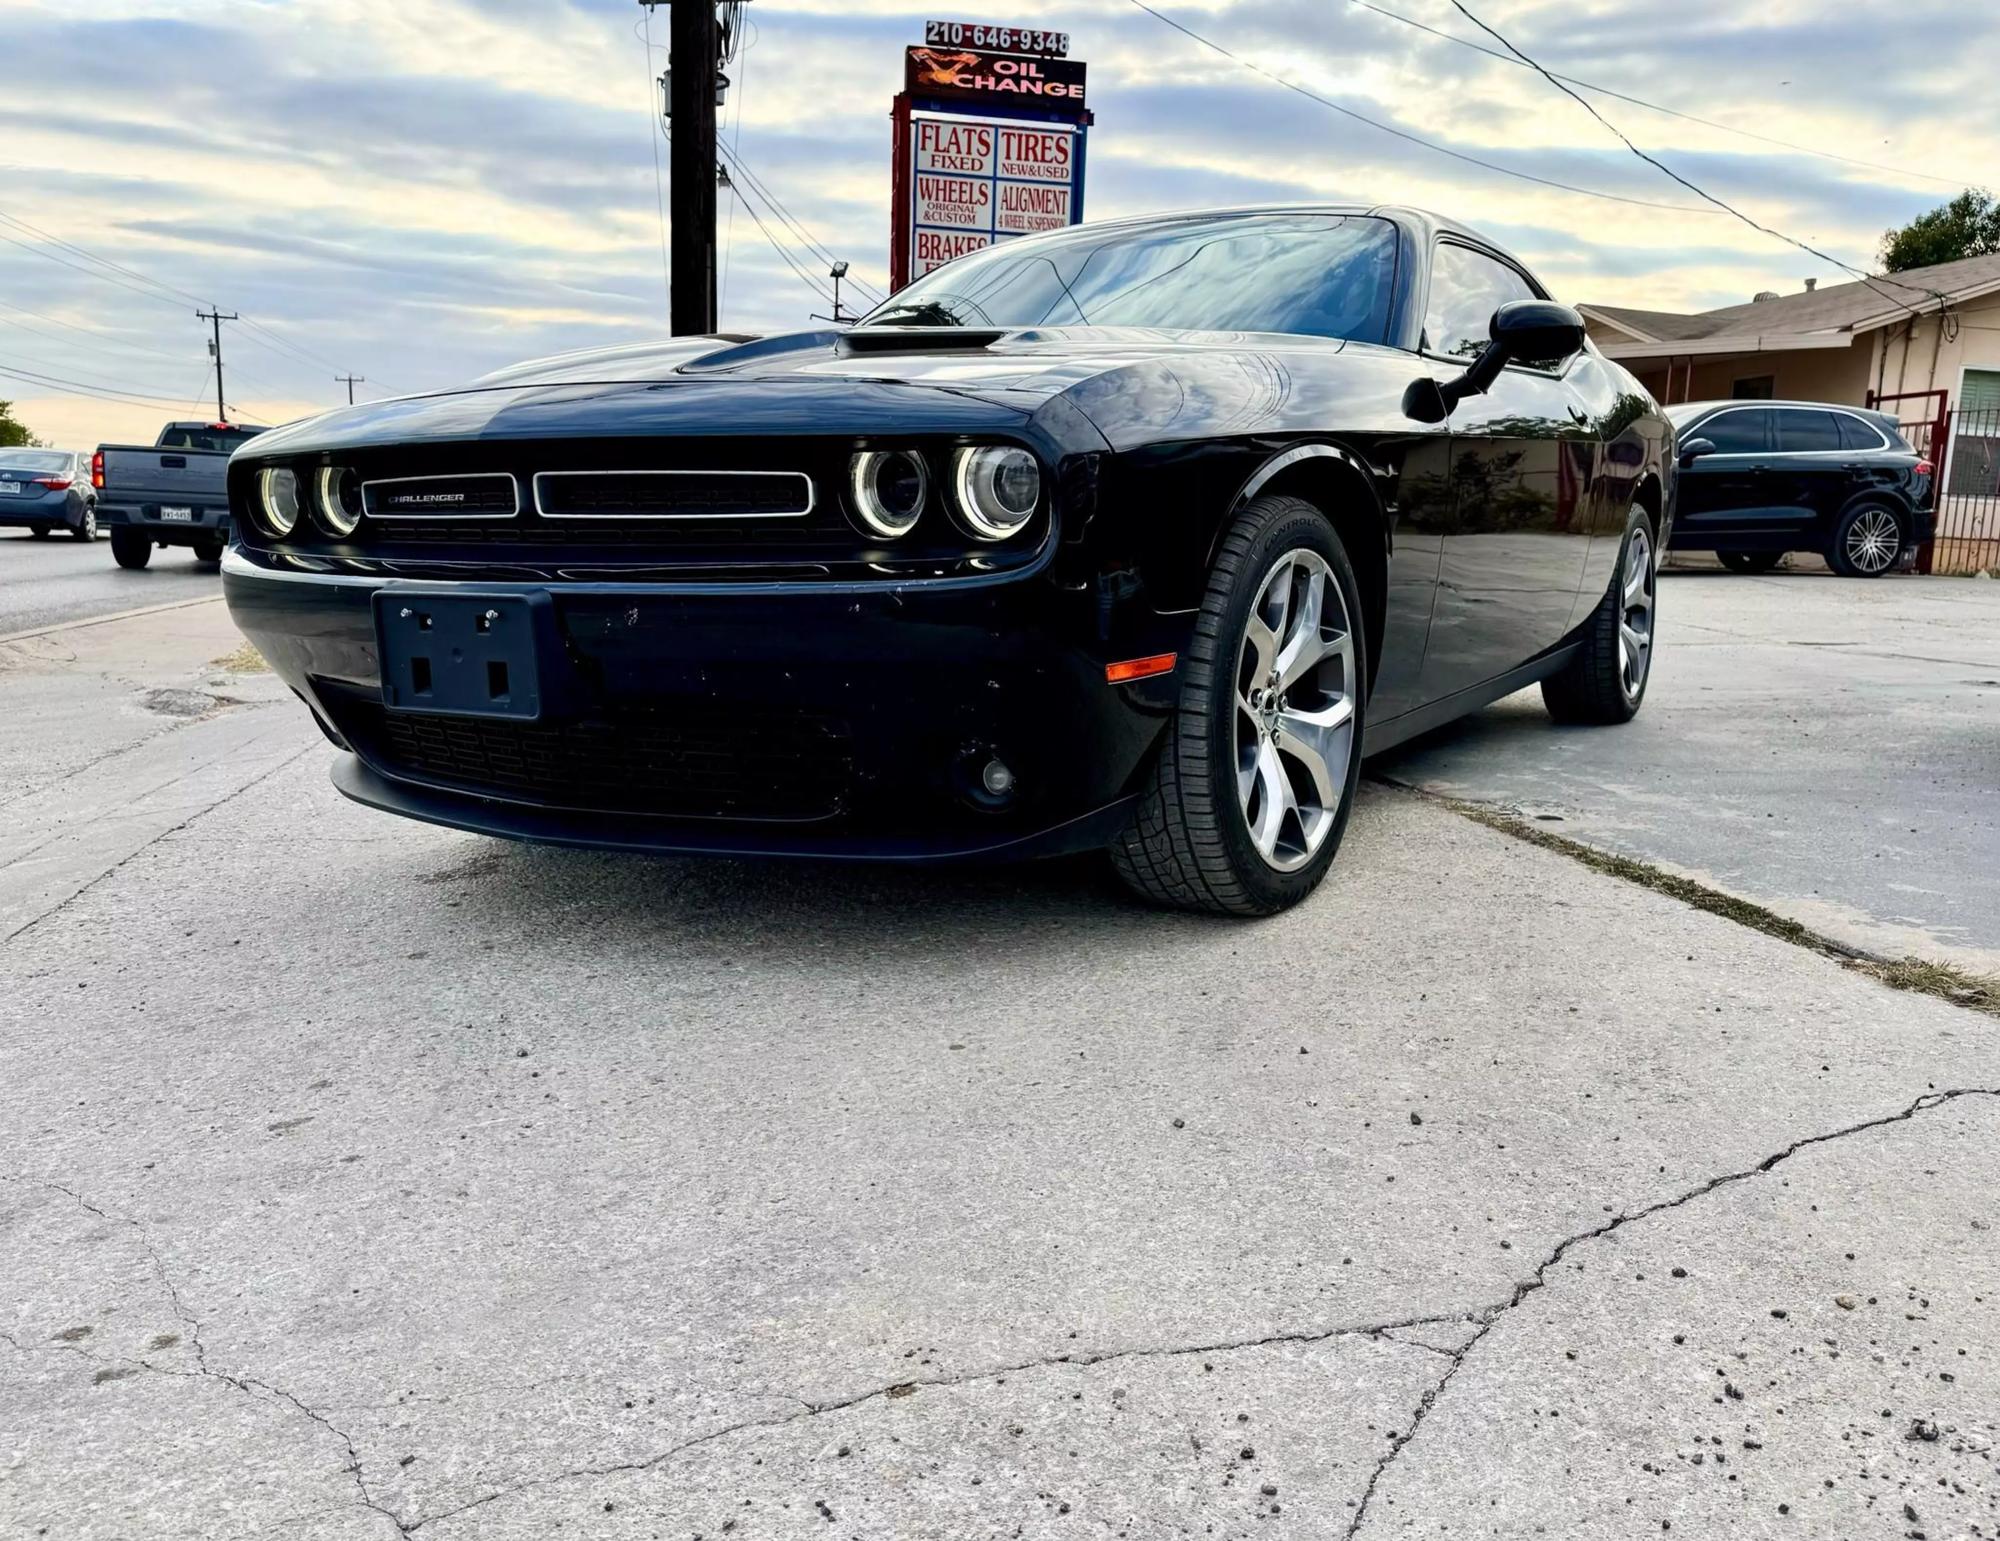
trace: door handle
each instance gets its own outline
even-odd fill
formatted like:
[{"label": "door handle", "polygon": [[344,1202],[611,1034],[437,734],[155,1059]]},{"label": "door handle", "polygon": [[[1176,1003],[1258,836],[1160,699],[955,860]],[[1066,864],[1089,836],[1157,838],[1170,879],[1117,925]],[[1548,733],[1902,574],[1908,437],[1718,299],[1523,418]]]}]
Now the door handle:
[{"label": "door handle", "polygon": [[174,455],[163,455],[160,459],[160,465],[164,468],[185,468],[187,463],[184,456]]}]

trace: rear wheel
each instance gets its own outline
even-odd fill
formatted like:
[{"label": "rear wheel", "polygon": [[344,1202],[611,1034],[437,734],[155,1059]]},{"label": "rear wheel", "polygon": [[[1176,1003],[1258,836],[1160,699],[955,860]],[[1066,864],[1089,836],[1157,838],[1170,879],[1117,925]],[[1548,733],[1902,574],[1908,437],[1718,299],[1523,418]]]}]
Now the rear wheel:
[{"label": "rear wheel", "polygon": [[1343,836],[1359,774],[1367,667],[1358,585],[1340,537],[1318,508],[1295,497],[1275,496],[1256,499],[1239,515],[1222,542],[1183,665],[1178,707],[1131,821],[1111,849],[1113,865],[1126,883],[1145,898],[1173,907],[1239,916],[1269,915],[1301,900],[1322,881]]},{"label": "rear wheel", "polygon": [[79,522],[71,531],[73,538],[82,542],[90,542],[95,540],[97,533],[96,517],[94,505],[87,505]]},{"label": "rear wheel", "polygon": [[151,558],[154,543],[141,531],[123,527],[114,527],[111,531],[111,545],[114,559],[121,568],[136,570],[146,568]]},{"label": "rear wheel", "polygon": [[31,537],[35,539],[46,539],[50,533],[51,526],[46,523],[35,523],[30,525]]},{"label": "rear wheel", "polygon": [[1894,511],[1880,504],[1864,504],[1847,512],[1838,523],[1827,553],[1828,564],[1842,576],[1870,578],[1881,576],[1894,566],[1901,552],[1903,541],[1902,526]]},{"label": "rear wheel", "polygon": [[1651,527],[1643,507],[1632,507],[1618,566],[1600,603],[1584,625],[1580,647],[1561,671],[1541,682],[1545,706],[1558,722],[1613,724],[1629,721],[1639,709],[1649,680],[1654,630],[1657,577],[1651,543]]},{"label": "rear wheel", "polygon": [[1761,551],[1724,551],[1717,553],[1718,559],[1723,567],[1734,572],[1753,575],[1768,573],[1777,568],[1786,553]]}]

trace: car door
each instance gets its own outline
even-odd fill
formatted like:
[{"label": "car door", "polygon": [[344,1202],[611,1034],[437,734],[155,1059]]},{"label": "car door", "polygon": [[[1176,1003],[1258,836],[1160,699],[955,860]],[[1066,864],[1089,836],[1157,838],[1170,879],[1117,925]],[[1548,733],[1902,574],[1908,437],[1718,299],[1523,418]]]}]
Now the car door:
[{"label": "car door", "polygon": [[1833,411],[1800,407],[1779,407],[1773,413],[1773,454],[1768,464],[1769,492],[1767,500],[1775,525],[1793,533],[1818,528],[1831,535],[1831,523],[1850,496],[1851,458],[1842,451],[1840,429]]},{"label": "car door", "polygon": [[[1445,539],[1423,673],[1423,696],[1434,702],[1503,674],[1559,641],[1568,628],[1602,494],[1601,444],[1589,413],[1566,377],[1583,355],[1508,365],[1487,393],[1462,399],[1450,414],[1453,514]],[[1523,273],[1494,254],[1447,238],[1435,246],[1422,346],[1426,354],[1466,365],[1484,349],[1493,312],[1508,301],[1545,298]]]},{"label": "car door", "polygon": [[1766,538],[1781,526],[1781,519],[1769,506],[1772,486],[1767,469],[1772,443],[1772,409],[1761,407],[1728,407],[1692,423],[1677,435],[1682,445],[1703,438],[1715,444],[1713,452],[1697,457],[1680,473],[1674,545],[1691,549],[1733,549],[1741,540]]}]

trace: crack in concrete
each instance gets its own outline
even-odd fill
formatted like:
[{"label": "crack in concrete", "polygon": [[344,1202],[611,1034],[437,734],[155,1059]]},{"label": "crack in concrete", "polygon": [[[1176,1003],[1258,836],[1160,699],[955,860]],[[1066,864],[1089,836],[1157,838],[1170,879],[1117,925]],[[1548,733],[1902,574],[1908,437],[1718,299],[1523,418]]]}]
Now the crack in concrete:
[{"label": "crack in concrete", "polygon": [[[405,1530],[401,1517],[375,1499],[365,1481],[360,1454],[351,1435],[292,1393],[252,1376],[234,1373],[211,1366],[196,1314],[187,1307],[162,1258],[140,1221],[105,1210],[69,1186],[50,1180],[14,1176],[10,1180],[23,1185],[35,1185],[63,1195],[87,1212],[109,1223],[130,1226],[150,1261],[160,1287],[185,1332],[185,1340],[194,1355],[194,1371],[168,1369],[143,1359],[117,1358],[97,1354],[78,1344],[55,1345],[106,1365],[125,1365],[153,1374],[175,1378],[215,1380],[245,1394],[288,1406],[339,1439],[347,1455],[344,1472],[352,1479],[362,1505]],[[8,1339],[19,1351],[29,1351],[9,1334]]]},{"label": "crack in concrete", "polygon": [[1528,1277],[1519,1281],[1508,1298],[1478,1311],[1479,1328],[1457,1351],[1447,1351],[1452,1363],[1438,1380],[1423,1393],[1406,1428],[1399,1431],[1370,1474],[1343,1538],[1352,1541],[1366,1520],[1377,1487],[1422,1426],[1446,1388],[1474,1350],[1507,1314],[1548,1283],[1548,1275],[1573,1249],[1658,1214],[1682,1207],[1722,1188],[1763,1176],[1804,1150],[1909,1120],[1921,1113],[1967,1097],[2000,1098],[2000,1088],[1968,1087],[1929,1091],[1898,1111],[1825,1132],[1801,1137],[1752,1166],[1715,1176],[1677,1195],[1625,1213],[1558,1241]]},{"label": "crack in concrete", "polygon": [[[560,1483],[651,1470],[689,1452],[740,1433],[787,1426],[920,1389],[980,1385],[1015,1375],[1065,1367],[1080,1369],[1135,1359],[1184,1357],[1296,1345],[1310,1346],[1346,1337],[1364,1337],[1445,1357],[1449,1366],[1421,1395],[1405,1428],[1398,1431],[1369,1474],[1342,1541],[1352,1541],[1366,1521],[1381,1482],[1419,1432],[1451,1382],[1476,1349],[1510,1312],[1547,1285],[1549,1273],[1574,1249],[1656,1215],[1683,1207],[1722,1188],[1763,1176],[1805,1150],[1913,1119],[1921,1113],[1970,1097],[2000,1099],[2000,1088],[1964,1087],[1928,1091],[1899,1110],[1825,1132],[1802,1136],[1751,1166],[1719,1174],[1673,1196],[1618,1215],[1557,1242],[1505,1299],[1481,1307],[1386,1321],[1287,1331],[1254,1338],[1189,1345],[1069,1352],[953,1375],[915,1377],[820,1402],[788,1393],[768,1394],[798,1406],[780,1414],[739,1419],[632,1460],[568,1468],[509,1484],[449,1508],[408,1519],[371,1494],[353,1437],[293,1393],[251,1376],[234,1374],[209,1366],[196,1315],[189,1311],[139,1221],[107,1212],[64,1184],[41,1179],[38,1186],[64,1195],[90,1213],[136,1230],[176,1315],[185,1325],[197,1367],[193,1372],[169,1370],[142,1360],[113,1361],[74,1344],[51,1345],[103,1363],[129,1363],[154,1374],[212,1379],[291,1408],[340,1440],[361,1506],[386,1518],[402,1536],[526,1492]],[[1475,1327],[1463,1345],[1451,1350],[1398,1335],[1411,1329],[1451,1324]],[[10,1333],[0,1334],[16,1351],[31,1352]],[[16,1176],[11,1180],[28,1185],[37,1180]]]}]

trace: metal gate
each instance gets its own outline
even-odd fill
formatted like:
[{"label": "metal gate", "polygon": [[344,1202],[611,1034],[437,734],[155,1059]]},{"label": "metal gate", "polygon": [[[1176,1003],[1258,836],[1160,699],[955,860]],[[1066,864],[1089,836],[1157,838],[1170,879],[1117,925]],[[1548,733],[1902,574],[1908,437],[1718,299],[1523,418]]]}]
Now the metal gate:
[{"label": "metal gate", "polygon": [[2000,567],[2000,408],[1967,409],[1962,406],[1948,413],[1941,446],[1929,454],[1937,466],[1936,529],[1927,570],[1950,574],[1964,574]]}]

